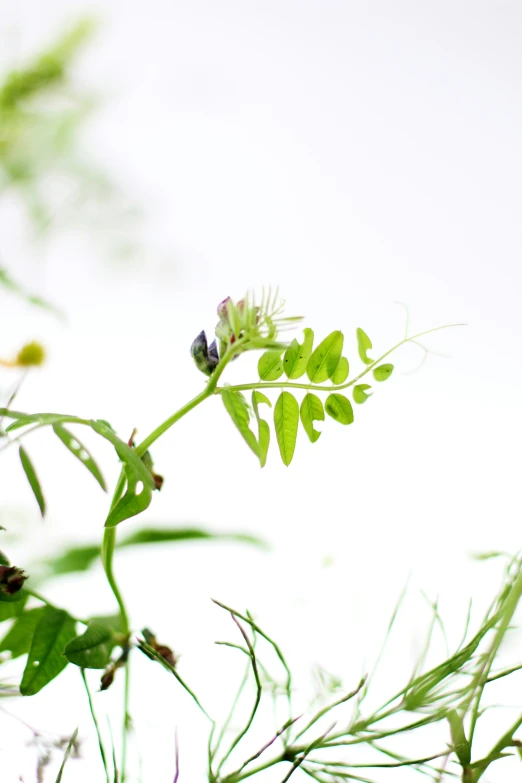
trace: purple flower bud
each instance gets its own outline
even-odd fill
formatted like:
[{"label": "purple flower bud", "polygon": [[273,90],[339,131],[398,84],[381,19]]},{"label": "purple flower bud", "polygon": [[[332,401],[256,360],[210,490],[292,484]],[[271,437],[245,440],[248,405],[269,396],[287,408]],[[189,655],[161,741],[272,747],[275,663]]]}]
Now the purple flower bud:
[{"label": "purple flower bud", "polygon": [[230,296],[228,296],[221,302],[220,303],[217,308],[217,312],[218,316],[222,319],[226,319],[227,315],[227,307],[228,303],[230,300]]},{"label": "purple flower bud", "polygon": [[208,349],[206,334],[203,330],[194,340],[191,346],[190,353],[200,371],[207,375],[211,375],[215,369],[219,361],[215,340]]},{"label": "purple flower bud", "polygon": [[219,362],[219,355],[216,340],[213,341],[208,348],[208,358],[209,362],[213,363],[215,368]]}]

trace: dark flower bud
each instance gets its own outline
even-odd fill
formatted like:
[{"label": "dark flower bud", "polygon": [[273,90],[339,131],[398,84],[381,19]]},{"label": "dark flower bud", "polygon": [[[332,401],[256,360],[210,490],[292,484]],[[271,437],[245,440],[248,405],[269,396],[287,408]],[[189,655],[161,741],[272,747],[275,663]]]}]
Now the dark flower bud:
[{"label": "dark flower bud", "polygon": [[100,683],[100,691],[104,691],[108,689],[113,683],[116,669],[111,664],[104,672],[101,678]]},{"label": "dark flower bud", "polygon": [[203,330],[194,340],[191,346],[190,352],[198,369],[209,377],[215,369],[219,361],[219,357],[215,341],[208,347],[206,335]]},{"label": "dark flower bud", "polygon": [[28,577],[25,575],[23,570],[14,566],[0,566],[0,590],[7,595],[13,595],[16,593],[22,588],[23,584]]}]

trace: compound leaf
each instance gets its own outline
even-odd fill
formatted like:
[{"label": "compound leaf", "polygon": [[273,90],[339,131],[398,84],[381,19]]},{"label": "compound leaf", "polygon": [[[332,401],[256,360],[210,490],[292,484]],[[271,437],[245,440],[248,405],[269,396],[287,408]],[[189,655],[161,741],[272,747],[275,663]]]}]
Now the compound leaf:
[{"label": "compound leaf", "polygon": [[274,420],[277,439],[283,463],[287,466],[291,463],[295,449],[299,418],[299,406],[294,396],[289,392],[283,391],[280,395],[276,403],[274,411]]},{"label": "compound leaf", "polygon": [[35,629],[29,653],[20,688],[22,695],[34,695],[57,676],[66,667],[68,662],[63,653],[67,644],[76,634],[76,624],[66,611],[52,607],[46,607]]},{"label": "compound leaf", "polygon": [[394,368],[393,364],[384,364],[377,367],[373,370],[373,375],[376,381],[382,382],[388,379],[392,373]]},{"label": "compound leaf", "polygon": [[335,420],[344,425],[352,424],[354,420],[353,408],[348,398],[343,395],[336,393],[328,395],[325,405],[326,412]]},{"label": "compound leaf", "polygon": [[312,353],[307,363],[306,371],[309,378],[312,383],[321,383],[333,376],[341,357],[344,339],[342,332],[338,331],[334,331],[323,340]]},{"label": "compound leaf", "polygon": [[285,373],[289,379],[295,379],[299,378],[305,373],[308,360],[312,352],[314,336],[314,331],[306,327],[303,331],[304,335],[303,343],[301,345],[295,338],[285,352],[283,363]]},{"label": "compound leaf", "polygon": [[249,427],[249,411],[244,396],[239,392],[229,390],[225,387],[221,393],[222,400],[226,409],[240,433],[255,455],[259,457],[259,449],[257,441],[253,433]]},{"label": "compound leaf", "polygon": [[42,517],[45,517],[46,505],[40,483],[33,465],[28,455],[23,446],[20,446],[19,451],[20,460],[25,473],[34,495],[37,501]]},{"label": "compound leaf", "polygon": [[307,393],[302,401],[300,409],[300,416],[302,424],[311,442],[314,443],[319,439],[321,432],[313,428],[313,421],[324,421],[325,415],[323,405],[319,397],[312,393]]},{"label": "compound leaf", "polygon": [[88,451],[77,438],[62,425],[58,423],[53,425],[53,430],[57,436],[71,453],[85,466],[94,477],[105,492],[107,489],[104,479],[98,466]]},{"label": "compound leaf", "polygon": [[270,350],[262,354],[258,362],[258,370],[259,378],[264,381],[274,381],[280,378],[284,373],[282,357],[280,351]]},{"label": "compound leaf", "polygon": [[369,350],[373,347],[370,339],[366,333],[361,329],[357,328],[356,332],[358,348],[358,352],[361,359],[365,364],[372,364],[373,360],[367,354],[368,350]]}]

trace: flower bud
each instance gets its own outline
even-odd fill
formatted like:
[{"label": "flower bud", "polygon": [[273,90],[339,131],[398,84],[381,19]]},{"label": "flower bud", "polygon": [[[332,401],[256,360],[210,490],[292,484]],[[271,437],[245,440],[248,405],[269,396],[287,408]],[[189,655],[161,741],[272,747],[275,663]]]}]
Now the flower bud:
[{"label": "flower bud", "polygon": [[38,366],[42,365],[45,359],[45,350],[41,344],[34,341],[23,346],[16,357],[16,365],[24,367],[33,366]]},{"label": "flower bud", "polygon": [[215,340],[208,348],[205,331],[202,331],[194,340],[191,346],[190,353],[196,365],[200,371],[209,376],[213,373],[219,362],[219,357]]},{"label": "flower bud", "polygon": [[19,591],[22,588],[23,584],[28,577],[25,575],[23,570],[14,566],[0,566],[0,591],[8,595],[13,595]]}]

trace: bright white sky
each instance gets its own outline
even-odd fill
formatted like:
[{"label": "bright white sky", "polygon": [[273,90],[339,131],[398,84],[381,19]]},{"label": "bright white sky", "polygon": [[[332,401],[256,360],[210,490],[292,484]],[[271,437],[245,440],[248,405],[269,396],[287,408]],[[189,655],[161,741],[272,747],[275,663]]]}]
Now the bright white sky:
[{"label": "bright white sky", "polygon": [[[13,205],[0,206],[1,260],[27,285],[66,308],[68,327],[2,297],[2,352],[8,356],[25,338],[45,341],[51,357],[47,367],[27,382],[16,404],[22,409],[67,412],[109,419],[124,437],[137,425],[141,437],[199,390],[203,381],[187,354],[191,341],[202,328],[212,331],[218,301],[267,284],[279,285],[290,314],[303,314],[318,336],[342,328],[350,360],[356,367],[355,327],[364,327],[381,353],[403,335],[404,315],[395,300],[408,303],[415,332],[445,323],[467,322],[468,328],[437,333],[425,343],[450,359],[431,356],[418,373],[408,374],[422,358],[421,350],[409,346],[396,357],[396,373],[357,414],[349,430],[327,420],[321,440],[312,447],[300,432],[294,463],[284,469],[273,446],[262,473],[216,399],[183,421],[152,452],[166,485],[141,522],[126,522],[128,531],[144,524],[194,525],[263,535],[274,547],[269,555],[233,545],[192,545],[122,553],[116,566],[137,630],[146,624],[182,654],[180,670],[217,715],[238,667],[234,652],[213,648],[214,639],[233,638],[237,629],[209,601],[210,595],[252,612],[288,653],[306,690],[309,669],[318,662],[352,687],[376,652],[396,600],[411,572],[411,598],[378,687],[384,698],[409,675],[430,614],[418,591],[440,599],[452,643],[457,643],[470,595],[481,610],[498,585],[500,566],[471,562],[472,550],[519,550],[522,341],[521,188],[521,5],[516,2],[251,1],[45,2],[23,1],[2,9],[0,41],[4,66],[45,44],[65,22],[90,11],[102,20],[98,37],[83,57],[77,80],[100,97],[101,106],[84,137],[85,147],[144,209],[142,261],[127,265],[110,261],[103,241],[76,230],[44,245],[25,242],[26,230]],[[94,542],[100,538],[107,500],[84,470],[71,464],[63,448],[43,434],[30,447],[48,498],[49,514],[43,526],[13,453],[2,458],[2,525],[25,532],[11,547],[23,564],[66,542]],[[179,726],[183,781],[204,781],[205,726],[176,684],[144,659],[137,662],[133,708],[144,758],[143,781],[172,783],[174,725]],[[87,760],[72,764],[63,780],[100,781],[100,768],[77,674],[71,668],[63,682],[10,709],[37,726],[69,734],[79,723]],[[49,597],[80,615],[112,608],[100,570],[82,578],[57,579],[46,587]],[[27,732],[2,719],[0,725],[1,783],[35,779]],[[489,783],[518,781],[521,767],[506,760],[488,777]],[[230,380],[255,380],[255,365],[247,360],[231,368]],[[113,455],[90,438],[109,477],[118,472]],[[99,712],[119,709],[120,691],[98,697]],[[521,658],[513,641],[509,661]]]}]

